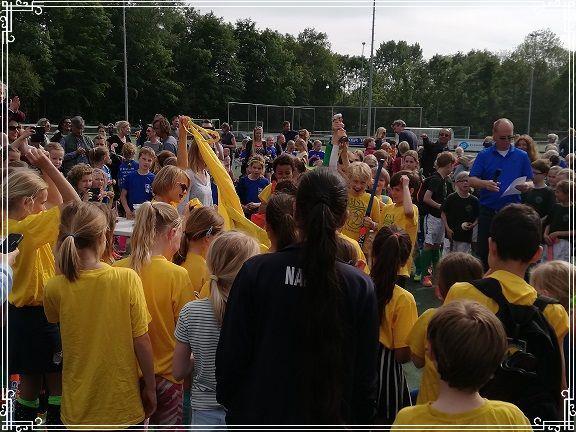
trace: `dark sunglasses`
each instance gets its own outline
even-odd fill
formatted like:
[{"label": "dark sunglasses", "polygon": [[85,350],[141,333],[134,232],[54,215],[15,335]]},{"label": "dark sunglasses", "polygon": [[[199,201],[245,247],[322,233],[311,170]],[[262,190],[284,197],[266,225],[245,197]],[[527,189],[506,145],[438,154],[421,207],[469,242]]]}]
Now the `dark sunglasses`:
[{"label": "dark sunglasses", "polygon": [[182,191],[182,192],[186,192],[188,190],[188,186],[186,184],[182,183],[178,183],[178,184],[180,187]]},{"label": "dark sunglasses", "polygon": [[8,130],[13,131],[17,130],[22,128],[21,125],[17,125],[19,126],[8,126]]}]

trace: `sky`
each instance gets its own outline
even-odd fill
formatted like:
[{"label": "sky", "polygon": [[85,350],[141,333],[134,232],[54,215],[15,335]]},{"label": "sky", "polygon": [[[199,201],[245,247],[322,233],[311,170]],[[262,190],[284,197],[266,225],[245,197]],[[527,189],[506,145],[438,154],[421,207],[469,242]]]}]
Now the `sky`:
[{"label": "sky", "polygon": [[[465,1],[449,0],[390,1],[378,0],[376,6],[374,51],[383,41],[394,40],[420,44],[424,57],[428,59],[436,54],[446,55],[478,49],[486,49],[495,52],[511,51],[522,42],[525,36],[532,31],[548,28],[557,34],[566,48],[575,47],[576,33],[576,9],[573,5],[571,10],[558,6],[558,1],[485,0],[481,1],[469,0]],[[277,0],[273,1],[265,0],[202,0],[189,2],[203,13],[211,12],[227,21],[233,23],[240,19],[251,18],[259,29],[269,28],[296,36],[305,28],[310,27],[327,34],[333,51],[350,55],[362,55],[362,42],[366,42],[364,55],[369,58],[370,50],[372,11],[372,1],[368,0]]]}]

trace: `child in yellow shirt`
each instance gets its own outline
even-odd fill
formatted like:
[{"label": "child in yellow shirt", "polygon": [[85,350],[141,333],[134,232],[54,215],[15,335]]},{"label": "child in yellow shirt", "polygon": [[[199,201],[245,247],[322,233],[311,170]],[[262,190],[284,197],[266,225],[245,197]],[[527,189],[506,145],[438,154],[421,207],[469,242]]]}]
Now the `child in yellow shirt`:
[{"label": "child in yellow shirt", "polygon": [[[109,225],[106,216],[97,206],[90,203],[77,202],[70,204],[63,209],[56,251],[56,258],[61,274],[50,279],[45,286],[44,311],[49,322],[59,323],[62,341],[62,356],[63,371],[61,420],[66,425],[112,425],[123,426],[141,424],[156,408],[156,395],[152,349],[148,332],[148,324],[150,320],[140,279],[134,270],[123,268],[114,268],[102,262],[102,256],[106,248],[106,233]],[[140,386],[139,368],[142,372],[143,387]]]},{"label": "child in yellow shirt", "polygon": [[179,249],[174,257],[173,262],[187,270],[190,280],[191,280],[195,298],[205,298],[209,296],[210,292],[208,273],[206,262],[206,254],[209,246],[215,237],[224,230],[224,220],[213,207],[199,207],[191,210],[186,222]]},{"label": "child in yellow shirt", "polygon": [[[393,203],[392,205],[380,206],[380,214],[381,226],[388,226],[395,225],[404,230],[409,236],[413,248],[416,243],[418,227],[418,207],[412,203],[412,193],[419,188],[419,180],[412,172],[406,171],[399,171],[393,175],[390,181],[390,197]],[[410,275],[412,264],[412,255],[399,270],[397,284],[404,287]]]},{"label": "child in yellow shirt", "polygon": [[[434,364],[426,350],[427,342],[426,336],[429,323],[436,312],[437,308],[432,308],[425,311],[417,320],[408,336],[407,341],[410,348],[412,361],[417,368],[423,368],[417,399],[417,404],[424,404],[437,400],[438,394],[439,376]],[[439,262],[437,268],[437,297],[443,301],[452,285],[458,282],[467,282],[482,278],[483,274],[483,269],[481,261],[472,255],[462,252],[456,252],[445,255]]]},{"label": "child in yellow shirt", "polygon": [[19,253],[13,266],[13,286],[8,298],[8,319],[7,334],[10,353],[8,357],[8,373],[20,375],[19,393],[14,404],[14,420],[33,422],[38,414],[40,389],[43,378],[49,390],[47,424],[60,424],[61,374],[62,364],[59,360],[61,351],[60,334],[58,326],[46,320],[43,306],[45,283],[56,274],[52,248],[56,241],[61,218],[61,204],[80,200],[73,187],[51,162],[43,151],[33,148],[23,148],[23,152],[31,164],[42,171],[42,177],[34,170],[23,168],[7,173],[2,185],[2,197],[8,205],[4,215],[7,219],[5,236],[16,233],[24,235],[18,247]]},{"label": "child in yellow shirt", "polygon": [[[409,430],[429,430],[428,425],[491,425],[490,430],[512,430],[510,426],[515,425],[520,427],[516,430],[529,430],[531,424],[518,407],[510,403],[483,399],[478,392],[491,378],[504,357],[508,344],[505,329],[497,317],[485,307],[476,302],[462,300],[450,303],[439,308],[429,324],[427,334],[431,358],[435,364],[440,376],[439,392],[438,397],[434,402],[405,408],[398,413],[393,429],[402,430],[402,426],[415,425],[422,427]],[[505,427],[499,429],[498,424]]]},{"label": "child in yellow shirt", "polygon": [[370,274],[373,280],[378,300],[378,307],[380,320],[378,369],[379,375],[379,385],[377,397],[377,411],[375,423],[388,425],[393,423],[398,411],[402,408],[411,405],[411,400],[402,364],[410,361],[410,351],[406,339],[412,327],[418,316],[415,299],[412,294],[396,284],[397,274],[401,266],[405,264],[411,254],[412,246],[409,236],[402,230],[394,226],[381,228],[374,239],[372,247],[372,268]]},{"label": "child in yellow shirt", "polygon": [[156,425],[182,425],[182,384],[172,376],[172,363],[175,344],[174,332],[180,309],[189,301],[193,300],[193,288],[187,271],[171,261],[180,246],[182,235],[181,219],[175,207],[162,202],[144,202],[137,211],[132,239],[133,252],[130,256],[115,263],[115,266],[132,268],[140,275],[148,309],[152,319],[149,329],[154,358],[154,372],[156,376],[156,393],[158,401],[157,411],[150,417],[150,423]]},{"label": "child in yellow shirt", "polygon": [[371,186],[372,174],[369,166],[362,162],[354,162],[348,166],[348,216],[341,231],[345,235],[357,241],[360,236],[360,230],[362,226],[372,229],[377,228],[380,218],[379,206],[377,197],[375,197],[369,218],[366,214],[370,198],[370,194],[365,190]]}]

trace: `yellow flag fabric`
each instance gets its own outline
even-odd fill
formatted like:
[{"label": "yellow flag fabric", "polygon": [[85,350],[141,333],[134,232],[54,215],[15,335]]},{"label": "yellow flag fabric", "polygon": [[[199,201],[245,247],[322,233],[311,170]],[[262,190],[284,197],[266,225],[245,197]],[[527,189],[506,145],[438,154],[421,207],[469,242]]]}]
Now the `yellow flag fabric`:
[{"label": "yellow flag fabric", "polygon": [[219,134],[215,131],[205,129],[193,123],[189,117],[186,117],[184,122],[180,122],[180,132],[179,136],[183,138],[190,134],[194,137],[195,142],[199,149],[200,154],[218,189],[218,204],[217,209],[219,214],[224,218],[226,230],[236,229],[242,231],[256,239],[260,244],[262,250],[267,251],[270,246],[270,241],[267,235],[266,231],[256,225],[244,216],[240,200],[235,190],[232,180],[210,145],[210,144],[219,141]]}]

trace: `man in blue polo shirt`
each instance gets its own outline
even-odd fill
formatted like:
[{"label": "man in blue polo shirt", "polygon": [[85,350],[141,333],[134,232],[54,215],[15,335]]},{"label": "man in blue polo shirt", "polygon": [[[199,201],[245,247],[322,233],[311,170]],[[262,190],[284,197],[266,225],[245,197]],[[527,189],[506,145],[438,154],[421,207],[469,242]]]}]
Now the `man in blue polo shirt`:
[{"label": "man in blue polo shirt", "polygon": [[[533,178],[530,160],[526,152],[516,148],[511,144],[514,137],[514,127],[512,122],[504,117],[493,123],[493,144],[478,154],[471,169],[469,182],[472,187],[480,190],[480,212],[478,220],[478,252],[485,268],[488,268],[487,258],[488,254],[488,240],[491,221],[496,212],[508,204],[522,202],[520,193],[502,196],[514,180],[524,176],[529,180]],[[527,181],[516,186],[518,192],[525,192],[534,186],[531,181]]]}]

